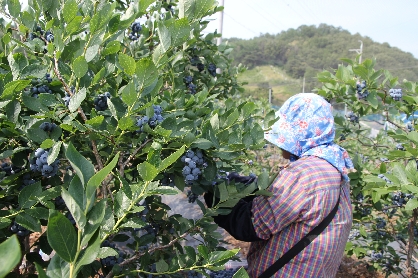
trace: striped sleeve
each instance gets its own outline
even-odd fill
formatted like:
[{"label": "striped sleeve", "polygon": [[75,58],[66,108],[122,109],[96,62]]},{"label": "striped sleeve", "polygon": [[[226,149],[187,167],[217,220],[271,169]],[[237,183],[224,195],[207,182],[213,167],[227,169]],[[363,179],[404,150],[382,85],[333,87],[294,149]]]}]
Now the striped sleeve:
[{"label": "striped sleeve", "polygon": [[270,238],[270,236],[279,232],[292,223],[298,222],[303,210],[306,211],[308,203],[305,190],[299,184],[297,174],[291,171],[284,171],[276,179],[268,189],[274,194],[270,197],[260,196],[254,199],[252,208],[253,220],[253,224],[258,237],[265,240]]}]

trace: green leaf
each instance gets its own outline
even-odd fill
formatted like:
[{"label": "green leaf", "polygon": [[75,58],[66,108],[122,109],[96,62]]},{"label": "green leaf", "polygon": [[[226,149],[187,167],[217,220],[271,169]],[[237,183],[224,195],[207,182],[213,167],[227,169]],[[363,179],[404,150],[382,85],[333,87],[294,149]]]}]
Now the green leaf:
[{"label": "green leaf", "polygon": [[193,142],[191,147],[193,148],[197,148],[205,150],[212,148],[213,146],[212,142],[206,139],[202,138],[198,138]]},{"label": "green leaf", "polygon": [[19,18],[20,16],[21,7],[20,2],[19,0],[8,0],[7,2],[8,8],[10,15],[16,18]]},{"label": "green leaf", "polygon": [[75,230],[69,219],[68,219],[59,212],[51,210],[48,222],[47,231],[47,235],[48,241],[50,245],[56,252],[61,258],[67,262],[74,262],[76,257],[77,249],[77,235]]},{"label": "green leaf", "polygon": [[119,120],[118,123],[118,127],[122,130],[127,130],[134,126],[135,124],[135,122],[133,118],[128,116],[129,117],[124,117]]},{"label": "green leaf", "polygon": [[148,193],[148,195],[175,195],[179,194],[179,191],[175,188],[167,186],[159,186],[158,188],[150,190]]},{"label": "green leaf", "polygon": [[116,252],[113,248],[107,247],[101,247],[99,251],[98,258],[102,259],[106,258],[110,256],[118,256],[118,252]]},{"label": "green leaf", "polygon": [[86,217],[83,211],[80,207],[79,205],[71,195],[65,188],[62,188],[62,191],[61,195],[65,202],[66,206],[76,222],[77,225],[80,230],[83,230],[86,223],[87,222]]},{"label": "green leaf", "polygon": [[118,58],[120,64],[124,70],[126,74],[131,75],[133,75],[135,72],[136,66],[134,58],[123,53],[119,53]]},{"label": "green leaf", "polygon": [[49,139],[44,140],[40,146],[40,148],[44,149],[48,149],[52,147],[54,145],[54,141],[53,140],[48,138]]},{"label": "green leaf", "polygon": [[136,63],[136,73],[138,80],[138,86],[142,89],[150,85],[155,82],[155,81],[158,77],[158,71],[152,60],[149,58],[143,58]]},{"label": "green leaf", "polygon": [[233,250],[221,251],[215,251],[210,253],[209,255],[208,262],[214,264],[220,262],[226,261],[236,255],[239,251],[239,249],[231,249]]},{"label": "green leaf", "polygon": [[257,183],[259,189],[262,190],[263,190],[269,187],[271,183],[270,180],[268,173],[269,172],[264,171],[258,176]]},{"label": "green leaf", "polygon": [[12,97],[15,92],[19,92],[25,88],[29,85],[30,85],[31,80],[18,80],[14,81],[7,83],[4,87],[3,93],[0,96],[1,99],[8,99],[12,98]]},{"label": "green leaf", "polygon": [[48,278],[57,278],[70,277],[70,265],[59,256],[55,255],[56,256],[53,256],[48,266],[47,270],[47,274]]},{"label": "green leaf", "polygon": [[87,206],[87,210],[88,212],[93,204],[93,203],[96,190],[101,184],[102,181],[106,178],[116,165],[118,161],[119,157],[119,153],[117,153],[111,162],[89,179],[89,180],[86,187]]},{"label": "green leaf", "polygon": [[31,231],[38,232],[42,232],[40,221],[37,219],[28,214],[24,213],[20,213],[15,219],[15,220],[18,224]]},{"label": "green leaf", "polygon": [[410,199],[405,206],[405,209],[408,210],[413,210],[417,208],[418,208],[418,200],[414,199]]},{"label": "green leaf", "polygon": [[48,165],[52,164],[56,159],[58,157],[59,153],[62,143],[62,141],[57,141],[59,142],[55,142],[49,155],[47,161]]},{"label": "green leaf", "polygon": [[214,0],[183,0],[179,2],[179,17],[182,18],[186,17],[187,18],[191,21],[192,20],[199,19],[207,15],[211,10],[215,9],[217,2]]},{"label": "green leaf", "polygon": [[21,106],[19,101],[15,100],[14,100],[7,104],[5,111],[6,109],[6,113],[8,120],[14,123],[16,123],[18,120],[19,115],[21,111]]},{"label": "green leaf", "polygon": [[185,150],[185,146],[183,146],[175,152],[173,153],[162,161],[158,169],[158,172],[160,172],[167,168],[179,159],[184,152]]},{"label": "green leaf", "polygon": [[88,70],[88,64],[84,56],[80,56],[76,58],[73,63],[73,70],[75,75],[79,78],[83,77],[87,72]]},{"label": "green leaf", "polygon": [[206,246],[202,245],[198,245],[197,249],[200,255],[206,260],[209,258],[209,250]]},{"label": "green leaf", "polygon": [[120,226],[120,228],[142,228],[146,226],[148,224],[137,218],[134,218],[129,220]]},{"label": "green leaf", "polygon": [[81,243],[81,246],[85,246],[96,231],[100,226],[103,220],[105,215],[106,201],[102,199],[94,205],[87,215],[87,222],[85,227],[83,231],[83,235]]},{"label": "green leaf", "polygon": [[78,8],[77,2],[74,0],[66,0],[64,3],[63,11],[63,15],[65,22],[69,23],[77,14]]},{"label": "green leaf", "polygon": [[46,73],[47,73],[48,68],[44,65],[38,64],[30,64],[23,68],[21,74],[21,78],[35,77],[38,78],[44,78]]},{"label": "green leaf", "polygon": [[254,103],[250,102],[247,103],[243,106],[241,110],[242,110],[242,115],[244,118],[245,119],[249,117],[256,108],[256,105]]},{"label": "green leaf", "polygon": [[144,163],[138,164],[137,169],[139,173],[139,174],[143,179],[145,181],[151,181],[157,176],[159,172],[157,168],[148,162],[146,161],[142,162]]},{"label": "green leaf", "polygon": [[405,171],[405,167],[401,164],[397,162],[398,163],[394,163],[392,171],[392,174],[399,180],[401,184],[405,184],[410,183],[407,178],[407,175]]},{"label": "green leaf", "polygon": [[72,167],[76,172],[76,173],[79,177],[83,185],[87,184],[87,183],[94,174],[95,173],[94,166],[76,150],[74,146],[73,146],[71,142],[66,148],[65,156],[66,156],[70,163]]},{"label": "green leaf", "polygon": [[163,51],[163,52],[167,52],[169,49],[171,45],[171,35],[168,29],[159,21],[158,23],[158,27],[157,32],[160,40],[160,44]]},{"label": "green leaf", "polygon": [[120,191],[115,194],[114,211],[116,216],[118,217],[122,217],[127,211],[130,205],[131,201],[126,195],[123,191]]},{"label": "green leaf", "polygon": [[233,278],[249,278],[249,276],[245,269],[242,266],[233,276]]},{"label": "green leaf", "polygon": [[129,106],[132,106],[138,99],[138,94],[136,91],[135,85],[134,84],[132,79],[127,85],[121,88],[120,92],[122,100]]},{"label": "green leaf", "polygon": [[36,269],[36,270],[38,273],[38,278],[48,278],[48,277],[45,271],[41,265],[36,262],[34,262]]},{"label": "green leaf", "polygon": [[20,261],[22,256],[21,252],[21,248],[18,240],[16,235],[13,235],[0,244],[0,254],[2,254],[2,256],[0,256],[0,277],[5,277]]},{"label": "green leaf", "polygon": [[36,183],[25,187],[20,191],[18,198],[18,201],[20,208],[25,209],[25,208],[29,208],[38,202],[36,200],[34,197],[39,195],[42,193],[42,189],[40,181]]},{"label": "green leaf", "polygon": [[103,57],[104,56],[116,53],[120,50],[121,45],[119,41],[112,41],[107,44],[102,53]]},{"label": "green leaf", "polygon": [[162,259],[157,262],[156,263],[156,271],[159,273],[166,272],[168,269],[168,264]]},{"label": "green leaf", "polygon": [[188,38],[190,34],[191,27],[187,19],[185,18],[175,20],[172,24],[167,25],[168,30],[171,35],[171,45],[174,47],[183,44]]},{"label": "green leaf", "polygon": [[82,88],[71,97],[70,100],[68,107],[71,113],[77,111],[81,104],[84,100],[86,97],[86,88]]},{"label": "green leaf", "polygon": [[100,239],[99,234],[97,231],[94,238],[88,247],[83,250],[82,256],[80,260],[76,263],[75,272],[77,273],[82,266],[91,264],[92,262],[96,260],[99,253],[100,247]]}]

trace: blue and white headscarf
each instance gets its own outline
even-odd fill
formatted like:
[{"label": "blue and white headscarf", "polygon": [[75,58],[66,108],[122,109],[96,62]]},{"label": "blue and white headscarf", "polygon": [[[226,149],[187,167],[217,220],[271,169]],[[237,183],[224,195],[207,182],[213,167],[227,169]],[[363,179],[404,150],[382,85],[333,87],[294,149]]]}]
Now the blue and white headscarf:
[{"label": "blue and white headscarf", "polygon": [[335,132],[334,119],[331,106],[325,99],[318,95],[311,93],[304,93],[295,95],[288,99],[279,110],[277,114],[280,118],[264,136],[266,140],[279,147],[298,157],[311,156],[315,156],[326,160],[336,168],[341,174],[345,182],[349,181],[348,174],[354,167],[352,162],[346,150],[334,143]]}]

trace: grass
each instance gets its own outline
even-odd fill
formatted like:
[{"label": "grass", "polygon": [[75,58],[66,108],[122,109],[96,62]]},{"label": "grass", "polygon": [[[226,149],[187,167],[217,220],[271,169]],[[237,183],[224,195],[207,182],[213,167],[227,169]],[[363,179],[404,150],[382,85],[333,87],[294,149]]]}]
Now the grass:
[{"label": "grass", "polygon": [[272,88],[272,105],[280,105],[291,96],[302,91],[302,80],[291,78],[281,69],[270,65],[265,66],[259,66],[240,74],[238,77],[238,81],[249,83],[243,86],[245,90],[244,94],[249,95],[257,99],[268,99],[268,94],[269,88]]}]

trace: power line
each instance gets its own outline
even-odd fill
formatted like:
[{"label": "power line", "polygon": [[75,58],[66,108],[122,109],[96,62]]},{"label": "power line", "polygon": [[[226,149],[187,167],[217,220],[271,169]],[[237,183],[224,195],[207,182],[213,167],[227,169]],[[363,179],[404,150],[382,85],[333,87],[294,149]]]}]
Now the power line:
[{"label": "power line", "polygon": [[234,19],[234,18],[224,11],[224,14],[229,17],[238,24],[246,29],[251,32],[258,36],[260,34],[250,29],[241,23]]},{"label": "power line", "polygon": [[317,21],[320,22],[322,21],[313,13],[311,9],[310,9],[306,6],[305,5],[302,1],[302,3],[297,0],[298,4],[303,7],[306,11],[308,11],[309,14],[315,18],[316,18]]},{"label": "power line", "polygon": [[293,7],[289,5],[286,1],[283,0],[284,3],[291,9],[292,9],[292,11],[298,15],[303,21],[307,22],[305,18],[298,13],[294,8],[293,10]]},{"label": "power line", "polygon": [[[266,14],[270,16],[270,17],[275,19],[280,25],[284,26],[284,24],[277,20],[276,17],[272,16],[264,10],[262,10],[266,13],[264,14],[260,13],[259,11],[251,6],[246,2],[245,1],[243,2],[247,4],[247,6],[249,6],[252,10],[256,11],[259,14],[265,19],[267,20],[278,28],[280,29],[280,27],[278,26],[268,18],[264,15]],[[260,8],[262,7],[261,5]]]}]

